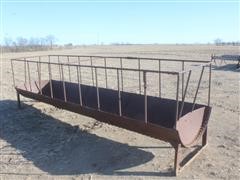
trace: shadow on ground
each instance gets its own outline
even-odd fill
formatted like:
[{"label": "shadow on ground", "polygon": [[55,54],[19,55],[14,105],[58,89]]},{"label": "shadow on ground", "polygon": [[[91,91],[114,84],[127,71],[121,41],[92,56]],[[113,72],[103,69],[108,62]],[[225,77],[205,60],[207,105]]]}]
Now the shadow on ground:
[{"label": "shadow on ground", "polygon": [[213,70],[222,71],[229,71],[236,72],[240,72],[240,68],[239,67],[238,69],[236,64],[229,64],[224,63],[215,65],[214,64],[212,65],[213,69]]},{"label": "shadow on ground", "polygon": [[59,120],[45,114],[29,105],[22,103],[22,109],[17,109],[17,101],[5,100],[0,102],[0,137],[9,143],[16,149],[21,152],[22,156],[32,162],[35,166],[44,171],[54,175],[77,175],[89,173],[96,173],[108,175],[134,175],[153,176],[155,175],[170,176],[174,175],[170,172],[131,172],[122,170],[144,164],[152,160],[154,156],[152,153],[142,150],[136,147],[132,147],[126,144],[119,143],[102,137],[97,136],[81,129],[77,126],[72,126]]}]

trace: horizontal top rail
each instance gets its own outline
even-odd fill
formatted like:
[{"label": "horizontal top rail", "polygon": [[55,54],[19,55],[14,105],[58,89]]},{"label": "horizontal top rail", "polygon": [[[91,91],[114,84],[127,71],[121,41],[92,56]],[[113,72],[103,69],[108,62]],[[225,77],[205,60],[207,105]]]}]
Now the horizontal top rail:
[{"label": "horizontal top rail", "polygon": [[139,60],[137,59],[146,60],[155,60],[160,61],[158,60],[163,61],[172,61],[187,62],[206,63],[211,61],[209,60],[210,61],[198,60],[190,60],[192,59],[187,60],[175,59],[157,58],[142,57],[126,56],[107,56],[91,55],[48,55],[51,56],[58,56],[79,57],[85,57],[102,58],[111,58],[116,59],[114,58],[119,59],[119,58],[126,59],[134,59]]},{"label": "horizontal top rail", "polygon": [[91,55],[62,55],[64,54],[60,55],[53,54],[51,55],[36,56],[32,56],[24,57],[17,58],[15,59],[20,59],[25,58],[25,59],[29,58],[40,57],[46,57],[50,56],[54,57],[52,56],[59,57],[57,56],[62,57],[60,56],[65,57],[81,57],[98,58],[104,58],[121,59],[119,58],[124,59],[134,59],[139,60],[137,59],[144,60],[148,60],[165,61],[181,62],[185,62],[200,63],[206,63],[210,62],[210,60],[208,61],[204,60],[200,60],[184,59],[186,60],[180,59],[174,59],[158,58],[141,57],[127,56],[107,56]]},{"label": "horizontal top rail", "polygon": [[11,59],[11,61],[25,62],[34,63],[48,64],[57,65],[67,66],[80,67],[92,68],[105,69],[118,70],[133,71],[140,72],[138,71],[142,72],[155,73],[161,73],[168,74],[177,75],[181,72],[171,71],[164,71],[150,70],[142,69],[126,68],[109,67],[101,66],[86,65],[72,64],[62,63],[46,62],[33,61],[29,60],[15,59]]}]

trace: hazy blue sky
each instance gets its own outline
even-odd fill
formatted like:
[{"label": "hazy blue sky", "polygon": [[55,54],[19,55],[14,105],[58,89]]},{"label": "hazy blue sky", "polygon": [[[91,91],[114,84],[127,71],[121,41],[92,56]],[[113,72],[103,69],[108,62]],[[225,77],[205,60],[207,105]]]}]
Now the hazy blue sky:
[{"label": "hazy blue sky", "polygon": [[54,35],[59,40],[56,42],[62,44],[70,42],[77,44],[110,43],[118,42],[141,43],[202,43],[213,42],[214,39],[220,38],[226,41],[240,41],[240,1],[224,1],[198,2],[192,3],[188,1],[183,1],[179,2],[173,1],[167,4],[167,1],[161,2],[135,1],[111,2],[107,1],[93,2],[60,2],[49,1],[41,2],[21,1],[1,0],[1,17],[2,21],[1,34],[1,38],[6,37],[16,38],[20,36],[27,38],[34,37],[43,37],[50,34]]}]

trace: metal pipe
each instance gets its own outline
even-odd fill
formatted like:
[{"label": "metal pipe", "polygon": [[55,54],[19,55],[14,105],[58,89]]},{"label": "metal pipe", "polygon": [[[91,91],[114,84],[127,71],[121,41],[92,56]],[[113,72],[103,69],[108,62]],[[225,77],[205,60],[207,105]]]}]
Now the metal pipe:
[{"label": "metal pipe", "polygon": [[185,89],[184,92],[182,100],[181,109],[180,108],[179,119],[182,115],[183,109],[185,101],[185,99],[186,95],[189,82],[191,74],[192,71],[190,69],[188,76]]},{"label": "metal pipe", "polygon": [[97,75],[97,68],[95,68],[95,73],[96,85],[97,99],[97,105],[99,111],[100,109],[100,105],[99,92],[98,84]]},{"label": "metal pipe", "polygon": [[[181,59],[170,59],[160,58],[162,59],[156,58],[140,57],[133,57],[125,56],[127,57],[113,56],[92,56],[90,57],[99,58],[110,58],[117,59],[121,58],[128,59],[136,59],[140,58],[142,60],[155,60],[159,61],[157,60],[166,61],[171,61],[182,62],[182,61],[186,62],[201,63],[209,62],[210,61],[200,60],[187,59],[189,60],[183,59],[185,60]],[[60,55],[62,56],[77,57],[75,56],[85,57],[89,57],[91,56],[83,55]],[[57,55],[50,55],[53,56],[59,56]]]},{"label": "metal pipe", "polygon": [[28,74],[29,82],[30,91],[32,91],[31,83],[30,70],[29,66],[29,62],[27,61]]},{"label": "metal pipe", "polygon": [[[93,68],[92,57],[90,57],[91,70],[92,74],[92,83],[94,87],[94,77]],[[96,69],[96,68],[95,67],[95,69]]]},{"label": "metal pipe", "polygon": [[108,88],[108,81],[107,70],[106,66],[107,68],[106,58],[104,58],[104,62],[105,72],[105,78],[106,88]]},{"label": "metal pipe", "polygon": [[179,109],[178,111],[179,107],[179,73],[177,76],[177,83],[176,98],[176,116],[174,128],[176,128],[177,123],[178,119],[178,113]]},{"label": "metal pipe", "polygon": [[70,72],[70,68],[69,64],[70,66],[69,56],[67,56],[68,64],[68,68],[69,76],[69,80],[71,83],[71,76]]},{"label": "metal pipe", "polygon": [[42,90],[41,83],[41,79],[40,66],[40,62],[38,62],[37,65],[38,77],[39,85],[39,89],[41,96],[42,94]]},{"label": "metal pipe", "polygon": [[[25,82],[24,80],[25,88],[26,86],[27,80],[26,67],[26,58],[24,58],[24,72]],[[26,89],[27,89],[28,88],[26,88]]]},{"label": "metal pipe", "polygon": [[208,96],[208,106],[210,106],[211,90],[211,75],[212,71],[211,73],[212,69],[211,71],[212,67],[211,68],[212,64],[210,62],[209,67],[209,83]]},{"label": "metal pipe", "polygon": [[50,89],[50,93],[52,99],[53,97],[53,89],[52,80],[51,67],[50,63],[48,65],[49,77]]},{"label": "metal pipe", "polygon": [[58,62],[59,66],[58,64],[59,69],[59,73],[60,81],[62,80],[61,74],[60,61],[60,57],[58,55]]},{"label": "metal pipe", "polygon": [[15,83],[15,79],[14,72],[13,63],[11,59],[11,65],[12,73],[13,83],[14,87],[16,87]]},{"label": "metal pipe", "polygon": [[120,62],[121,76],[121,86],[122,84],[121,88],[122,86],[122,92],[123,90],[124,85],[123,82],[123,67],[122,58],[120,58]]},{"label": "metal pipe", "polygon": [[195,104],[198,92],[200,85],[203,74],[205,66],[203,66],[202,69],[200,77],[198,82],[197,89],[195,93],[195,94],[192,107],[192,112],[194,110],[195,106]]},{"label": "metal pipe", "polygon": [[[140,70],[141,72],[145,71],[149,73],[161,73],[165,74],[176,75],[180,73],[181,73],[183,72],[167,71],[159,71],[161,72],[154,70],[148,70],[142,69]],[[124,68],[120,69],[122,68],[112,67],[106,67],[106,69],[116,70],[118,69],[126,71],[138,71],[136,72],[140,71],[138,69],[130,68]],[[85,65],[81,65],[79,66],[81,67],[92,68],[105,69],[105,67],[103,66],[95,66]],[[73,64],[60,63],[62,65],[75,67],[73,66],[78,66],[80,65]],[[21,62],[24,60],[14,59],[13,60],[13,61],[17,61]],[[28,62],[35,63],[36,63],[36,61],[32,61],[28,60]],[[53,62],[49,64],[58,65],[58,63],[53,63]],[[40,62],[43,64],[48,64],[48,62]],[[188,72],[187,70],[186,72]]]},{"label": "metal pipe", "polygon": [[48,72],[49,76],[50,90],[50,95],[52,99],[53,97],[53,92],[52,79],[51,65],[51,58],[49,54],[48,56]]},{"label": "metal pipe", "polygon": [[62,77],[63,89],[64,97],[64,101],[67,102],[66,91],[65,81],[64,78],[63,65],[61,64]]},{"label": "metal pipe", "polygon": [[119,116],[122,116],[122,112],[121,101],[121,97],[120,86],[119,75],[119,71],[117,68],[117,82],[118,86],[117,84],[118,88],[118,98],[119,112]]},{"label": "metal pipe", "polygon": [[40,93],[42,96],[42,92],[41,81],[41,56],[39,56],[38,69],[39,67],[38,71],[39,69],[39,83]]},{"label": "metal pipe", "polygon": [[79,67],[79,71],[80,79],[80,84],[82,84],[82,79],[81,70],[80,57],[78,55],[78,65],[80,65],[76,67]]},{"label": "metal pipe", "polygon": [[77,72],[77,76],[78,84],[79,96],[80,104],[82,107],[82,97],[81,86],[79,78],[79,68],[80,67],[76,66]]},{"label": "metal pipe", "polygon": [[141,64],[140,59],[138,59],[138,63],[139,75],[139,92],[141,95],[141,73],[140,68],[141,70]]},{"label": "metal pipe", "polygon": [[146,75],[146,71],[143,71],[143,76],[144,90],[144,115],[145,117],[144,118],[146,124],[148,120],[147,118],[148,114],[147,113],[147,82]]},{"label": "metal pipe", "polygon": [[[184,75],[186,74],[182,73],[182,99],[183,101],[184,91]],[[182,71],[184,71],[185,67],[184,61],[182,61]]]},{"label": "metal pipe", "polygon": [[161,60],[157,61],[159,62],[159,96],[161,99],[161,72],[160,74],[161,68]]}]

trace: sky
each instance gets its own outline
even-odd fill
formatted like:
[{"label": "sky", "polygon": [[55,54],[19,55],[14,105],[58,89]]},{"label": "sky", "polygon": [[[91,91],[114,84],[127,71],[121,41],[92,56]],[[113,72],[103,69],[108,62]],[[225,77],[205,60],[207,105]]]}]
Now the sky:
[{"label": "sky", "polygon": [[1,0],[1,42],[4,42],[4,37],[15,39],[19,37],[29,38],[34,37],[44,37],[50,34],[55,36],[57,40],[56,43],[61,44],[71,43],[75,44],[93,44],[128,43],[145,44],[158,43],[162,44],[189,43],[212,43],[215,39],[219,38],[225,41],[240,41],[240,0],[200,1],[167,1],[155,0],[151,1],[129,0],[119,0],[115,1],[107,0],[103,1],[99,0],[90,1],[59,1],[55,0],[47,1],[43,0],[41,1]]}]

